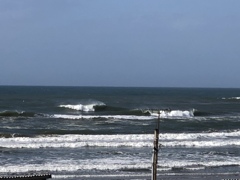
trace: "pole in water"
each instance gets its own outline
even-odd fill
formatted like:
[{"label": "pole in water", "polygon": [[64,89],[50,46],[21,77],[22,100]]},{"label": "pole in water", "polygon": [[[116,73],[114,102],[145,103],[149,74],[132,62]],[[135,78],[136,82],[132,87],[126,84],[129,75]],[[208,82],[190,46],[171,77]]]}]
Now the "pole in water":
[{"label": "pole in water", "polygon": [[157,170],[158,154],[158,148],[159,132],[159,128],[160,114],[160,110],[158,113],[157,125],[157,129],[155,129],[154,134],[154,141],[153,156],[152,171],[152,180],[157,180]]}]

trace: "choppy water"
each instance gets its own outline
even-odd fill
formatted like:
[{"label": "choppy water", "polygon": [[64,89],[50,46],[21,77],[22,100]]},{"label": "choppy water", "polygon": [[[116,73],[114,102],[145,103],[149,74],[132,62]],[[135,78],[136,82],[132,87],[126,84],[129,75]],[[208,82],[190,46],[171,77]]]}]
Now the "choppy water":
[{"label": "choppy water", "polygon": [[159,142],[161,146],[158,162],[158,173],[185,173],[239,172],[240,162],[240,89],[216,89],[172,88],[121,88],[99,87],[14,87],[0,86],[0,175],[43,173],[51,173],[55,179],[75,179],[91,177],[100,177],[104,175],[125,177],[138,176],[151,176],[152,153],[154,136],[153,134],[159,114],[156,110],[160,110],[160,131]]}]

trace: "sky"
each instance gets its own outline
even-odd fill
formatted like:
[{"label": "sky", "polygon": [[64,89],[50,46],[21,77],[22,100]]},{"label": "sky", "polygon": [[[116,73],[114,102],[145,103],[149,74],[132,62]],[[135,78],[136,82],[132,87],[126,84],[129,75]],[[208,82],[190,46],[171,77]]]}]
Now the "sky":
[{"label": "sky", "polygon": [[240,88],[239,78],[240,74],[240,0],[234,0],[111,0],[0,0],[0,85],[29,85],[60,86],[102,86],[147,87],[207,87]]}]

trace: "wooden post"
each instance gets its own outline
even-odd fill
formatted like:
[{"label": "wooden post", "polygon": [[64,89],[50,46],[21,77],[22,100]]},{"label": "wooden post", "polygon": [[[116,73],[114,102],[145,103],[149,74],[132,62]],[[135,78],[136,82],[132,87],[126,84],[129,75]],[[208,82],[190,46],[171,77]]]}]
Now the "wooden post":
[{"label": "wooden post", "polygon": [[152,180],[157,180],[157,169],[158,155],[158,151],[159,147],[158,149],[159,132],[159,127],[160,115],[160,111],[159,111],[157,123],[157,129],[155,129],[154,134],[154,141],[153,156],[152,171]]}]

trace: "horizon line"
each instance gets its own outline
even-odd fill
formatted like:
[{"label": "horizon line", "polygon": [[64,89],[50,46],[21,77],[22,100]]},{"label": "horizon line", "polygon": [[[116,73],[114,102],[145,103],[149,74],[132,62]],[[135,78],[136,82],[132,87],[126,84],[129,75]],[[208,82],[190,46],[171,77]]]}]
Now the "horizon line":
[{"label": "horizon line", "polygon": [[98,85],[0,85],[0,87],[75,87],[92,88],[179,88],[188,89],[186,88],[193,89],[240,89],[240,87],[205,87],[187,86],[119,86],[101,85],[102,86]]}]

